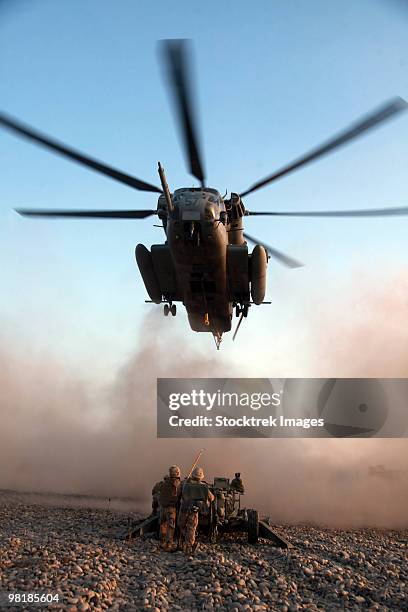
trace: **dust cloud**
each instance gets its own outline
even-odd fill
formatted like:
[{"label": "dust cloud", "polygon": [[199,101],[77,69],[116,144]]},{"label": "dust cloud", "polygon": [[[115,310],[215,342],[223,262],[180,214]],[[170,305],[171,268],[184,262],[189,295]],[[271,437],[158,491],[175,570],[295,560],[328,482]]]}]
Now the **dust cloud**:
[{"label": "dust cloud", "polygon": [[316,336],[319,346],[315,368],[319,370],[319,376],[331,376],[334,372],[337,377],[353,377],[404,378],[408,376],[408,269],[400,271],[385,284],[372,273],[369,277],[362,269],[356,275],[360,279],[351,283],[346,295],[341,297],[335,306],[323,302],[319,315],[319,321],[315,323]]},{"label": "dust cloud", "polygon": [[[117,373],[112,383],[98,386],[70,371],[51,356],[31,357],[3,342],[0,349],[0,488],[13,490],[133,498],[140,510],[149,510],[151,485],[163,476],[169,464],[178,463],[186,473],[197,450],[205,445],[202,463],[209,478],[241,471],[247,491],[244,503],[270,515],[275,522],[310,522],[332,526],[359,526],[406,527],[408,499],[408,444],[406,439],[352,439],[196,440],[156,439],[156,377],[241,376],[240,367],[223,361],[222,353],[196,353],[190,349],[187,341],[175,336],[157,315],[150,315],[145,323],[159,331],[146,345],[142,343]],[[314,364],[314,376],[408,376],[408,287],[406,274],[392,280],[388,288],[356,287],[317,322],[310,321],[315,337],[308,348],[307,361]]]}]

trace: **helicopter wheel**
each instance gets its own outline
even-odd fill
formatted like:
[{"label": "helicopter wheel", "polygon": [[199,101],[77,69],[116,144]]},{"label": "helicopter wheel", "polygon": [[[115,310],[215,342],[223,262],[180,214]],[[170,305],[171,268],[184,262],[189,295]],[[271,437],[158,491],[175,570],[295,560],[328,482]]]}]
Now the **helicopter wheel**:
[{"label": "helicopter wheel", "polygon": [[168,304],[165,304],[164,307],[164,316],[168,317],[170,310],[170,308]]},{"label": "helicopter wheel", "polygon": [[235,314],[237,318],[240,316],[241,310],[239,306],[237,305],[235,308]]},{"label": "helicopter wheel", "polygon": [[173,317],[176,316],[177,311],[176,304],[172,304],[170,308],[171,313]]},{"label": "helicopter wheel", "polygon": [[245,304],[242,309],[243,316],[246,318],[248,315],[248,304]]}]

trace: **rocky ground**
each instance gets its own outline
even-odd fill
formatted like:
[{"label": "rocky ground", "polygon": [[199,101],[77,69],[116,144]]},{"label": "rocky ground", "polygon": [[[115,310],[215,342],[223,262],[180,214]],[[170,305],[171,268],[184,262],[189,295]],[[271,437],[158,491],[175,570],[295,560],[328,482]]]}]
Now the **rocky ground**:
[{"label": "rocky ground", "polygon": [[[19,610],[49,609],[70,610],[187,610],[278,610],[290,612],[297,610],[408,610],[407,531],[353,530],[331,530],[308,526],[281,526],[277,528],[295,547],[289,550],[275,549],[264,541],[252,548],[244,542],[224,541],[216,545],[202,544],[193,558],[188,559],[181,553],[163,553],[155,540],[137,539],[130,542],[120,540],[118,534],[126,524],[128,506],[112,502],[108,510],[106,501],[98,503],[81,499],[33,496],[0,491],[0,592],[58,593],[59,602],[49,606],[19,605]],[[5,610],[4,593],[0,607]]]}]

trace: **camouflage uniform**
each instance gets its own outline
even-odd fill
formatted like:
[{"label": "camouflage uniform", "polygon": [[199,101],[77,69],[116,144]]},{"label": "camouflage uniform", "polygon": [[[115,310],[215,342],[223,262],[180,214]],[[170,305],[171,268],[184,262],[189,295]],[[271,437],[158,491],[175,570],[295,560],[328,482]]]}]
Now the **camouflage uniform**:
[{"label": "camouflage uniform", "polygon": [[163,548],[169,550],[173,549],[173,541],[176,524],[177,506],[180,495],[180,470],[177,466],[173,466],[169,469],[170,475],[166,477],[161,484],[158,494],[158,500],[160,512],[159,522],[160,524],[160,543]]},{"label": "camouflage uniform", "polygon": [[191,478],[183,482],[181,489],[181,501],[179,519],[178,523],[180,532],[179,541],[179,546],[183,549],[186,554],[191,554],[194,548],[196,537],[196,533],[199,520],[199,514],[207,512],[211,503],[215,497],[209,489],[208,484],[202,481],[204,474],[201,468],[195,468]]},{"label": "camouflage uniform", "polygon": [[231,481],[230,488],[242,494],[246,493],[245,492],[244,486],[241,477],[240,473],[236,473],[234,479]]},{"label": "camouflage uniform", "polygon": [[187,553],[191,553],[195,544],[196,532],[198,526],[199,514],[198,510],[189,509],[191,510],[181,510],[179,517],[179,525],[180,535],[179,544],[182,549]]},{"label": "camouflage uniform", "polygon": [[169,476],[165,475],[162,481],[157,482],[154,486],[152,490],[152,514],[158,513],[159,509],[159,494],[160,488],[164,481]]}]

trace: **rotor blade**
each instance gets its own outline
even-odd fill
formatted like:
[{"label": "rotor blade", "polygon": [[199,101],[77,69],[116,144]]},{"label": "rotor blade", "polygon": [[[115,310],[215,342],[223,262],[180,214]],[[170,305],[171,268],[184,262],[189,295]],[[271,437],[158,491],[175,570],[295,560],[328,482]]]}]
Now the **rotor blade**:
[{"label": "rotor blade", "polygon": [[192,54],[189,50],[187,40],[163,40],[161,44],[162,51],[167,69],[168,82],[173,90],[176,113],[182,136],[186,156],[191,174],[197,178],[201,183],[204,188],[205,175],[202,160],[194,115],[192,88],[191,86],[192,80],[191,72],[189,68],[189,58]]},{"label": "rotor blade", "polygon": [[296,268],[303,267],[304,264],[292,258],[273,248],[262,241],[259,241],[257,238],[253,237],[246,233],[243,233],[244,237],[248,240],[254,244],[258,244],[262,246],[267,250],[270,255],[283,264],[291,268]]},{"label": "rotor blade", "polygon": [[23,216],[46,217],[96,218],[125,219],[143,219],[157,213],[157,210],[63,210],[43,209],[39,210],[25,209],[16,209],[17,213]]},{"label": "rotor blade", "polygon": [[113,179],[141,191],[146,191],[159,193],[163,192],[160,188],[118,170],[80,152],[40,132],[4,113],[0,113],[0,126],[1,126],[25,138],[43,146],[65,157]]},{"label": "rotor blade", "polygon": [[333,137],[303,156],[296,159],[291,163],[283,167],[274,173],[254,184],[248,189],[240,194],[242,197],[247,195],[315,160],[329,153],[335,149],[360,136],[365,132],[371,129],[400,112],[407,109],[408,103],[400,97],[396,97],[382,106],[353,124],[348,128]]},{"label": "rotor blade", "polygon": [[394,216],[399,216],[408,215],[408,207],[395,207],[393,208],[369,209],[352,210],[318,211],[302,211],[286,212],[262,211],[256,212],[250,211],[246,211],[246,215],[251,216],[278,216],[301,217],[371,217]]}]

